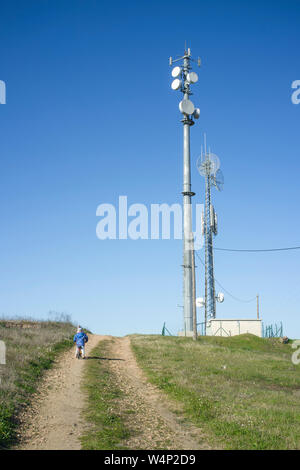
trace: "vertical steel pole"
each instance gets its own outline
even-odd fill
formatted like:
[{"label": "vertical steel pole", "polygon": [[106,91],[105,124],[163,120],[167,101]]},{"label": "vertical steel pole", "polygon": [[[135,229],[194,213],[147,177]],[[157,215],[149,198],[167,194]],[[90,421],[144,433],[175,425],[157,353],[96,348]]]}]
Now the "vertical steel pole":
[{"label": "vertical steel pole", "polygon": [[192,284],[193,296],[193,340],[197,341],[197,321],[196,302],[196,285],[195,266],[195,251],[193,246],[192,255],[192,278],[193,286]]},{"label": "vertical steel pole", "polygon": [[[193,236],[192,231],[191,197],[193,194],[191,190],[190,151],[190,127],[192,122],[187,115],[182,119],[183,125],[183,226],[184,243],[183,252],[183,266],[184,270],[183,283],[184,311],[184,330],[190,335],[193,331],[193,300],[192,259]],[[189,84],[187,80],[187,75],[190,67],[189,64],[189,56],[186,51],[185,54],[183,63],[184,83],[184,99],[189,99]]]},{"label": "vertical steel pole", "polygon": [[[197,74],[190,74],[191,68],[190,64],[191,56],[191,50],[185,48],[184,56],[177,59],[174,62],[183,61],[183,64],[179,67],[175,67],[172,72],[172,76],[176,78],[172,83],[172,89],[179,89],[184,94],[183,99],[180,104],[180,110],[183,115],[182,123],[183,123],[183,224],[183,323],[183,328],[184,334],[189,336],[193,335],[193,327],[196,322],[194,317],[196,312],[194,308],[196,300],[195,297],[195,288],[193,288],[193,275],[195,267],[193,252],[194,246],[194,236],[192,230],[192,220],[191,197],[195,195],[191,190],[190,146],[190,128],[194,123],[193,118],[198,119],[200,111],[198,108],[195,115],[194,106],[189,100],[189,96],[191,95],[190,84],[195,83],[198,79]],[[173,64],[173,60],[170,56],[169,65]],[[200,67],[200,60],[198,57],[198,64]],[[180,74],[180,80],[176,79]],[[185,99],[190,102],[184,103]],[[190,108],[191,112],[187,114]]]},{"label": "vertical steel pole", "polygon": [[[208,187],[209,183],[208,179],[208,175],[206,173],[205,178],[205,199],[204,218],[204,222],[205,244],[205,323],[204,325],[205,329],[205,333],[204,333],[206,336],[206,331],[208,315],[208,233],[207,212],[207,208],[209,204],[208,199]],[[206,154],[205,157],[206,159]]]}]

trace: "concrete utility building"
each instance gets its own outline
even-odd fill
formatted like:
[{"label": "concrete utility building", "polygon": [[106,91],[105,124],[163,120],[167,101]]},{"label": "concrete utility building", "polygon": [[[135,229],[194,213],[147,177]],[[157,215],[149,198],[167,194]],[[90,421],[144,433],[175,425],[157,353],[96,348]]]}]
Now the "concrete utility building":
[{"label": "concrete utility building", "polygon": [[246,320],[245,319],[239,320],[229,319],[231,320],[221,319],[211,319],[207,324],[206,331],[206,335],[211,336],[233,336],[248,333],[261,337],[262,337],[262,321],[258,319],[254,319]]}]

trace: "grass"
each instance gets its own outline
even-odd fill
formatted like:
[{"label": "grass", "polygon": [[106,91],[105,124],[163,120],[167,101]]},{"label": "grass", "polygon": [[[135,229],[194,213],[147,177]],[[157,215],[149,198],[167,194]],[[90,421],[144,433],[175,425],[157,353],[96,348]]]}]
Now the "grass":
[{"label": "grass", "polygon": [[248,334],[229,338],[213,337],[200,338],[196,343],[189,338],[132,335],[131,340],[132,347],[140,366],[144,369],[150,380],[171,397],[182,404],[185,417],[199,427],[208,435],[212,446],[228,449],[300,449],[300,366],[293,365],[291,361],[292,349],[289,344],[282,344],[276,339],[264,339]]},{"label": "grass", "polygon": [[74,325],[68,322],[40,322],[24,321],[20,320],[16,321],[0,320],[0,340],[4,341],[6,345],[6,364],[0,366],[0,448],[7,448],[15,441],[18,422],[18,413],[20,409],[29,404],[31,395],[35,392],[38,381],[45,370],[51,367],[58,353],[72,346],[72,337],[74,333]]},{"label": "grass", "polygon": [[122,443],[123,440],[130,436],[125,424],[125,420],[118,408],[118,401],[123,393],[117,386],[109,368],[108,362],[100,358],[107,356],[110,340],[106,340],[92,350],[91,355],[94,359],[88,359],[84,373],[84,389],[87,393],[87,408],[84,414],[89,427],[81,439],[83,450],[110,450],[125,449]]}]

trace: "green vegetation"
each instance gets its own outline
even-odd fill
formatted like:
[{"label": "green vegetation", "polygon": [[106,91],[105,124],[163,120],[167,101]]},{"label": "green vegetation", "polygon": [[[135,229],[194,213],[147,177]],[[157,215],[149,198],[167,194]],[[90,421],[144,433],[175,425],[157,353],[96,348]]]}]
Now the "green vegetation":
[{"label": "green vegetation", "polygon": [[50,322],[12,321],[0,320],[0,340],[4,341],[6,345],[6,365],[0,365],[0,448],[8,448],[15,438],[15,433],[18,421],[18,412],[30,402],[30,396],[35,392],[38,380],[41,376],[45,369],[49,369],[58,353],[72,346],[72,337],[74,333],[74,325],[68,322]]},{"label": "green vegetation", "polygon": [[300,366],[293,365],[291,361],[292,349],[289,344],[282,344],[276,339],[264,339],[248,334],[229,338],[215,337],[202,337],[196,342],[189,338],[132,335],[131,340],[132,348],[140,365],[145,371],[151,382],[163,390],[173,399],[182,404],[185,418],[201,428],[207,435],[211,445],[231,449],[300,449]]},{"label": "green vegetation", "polygon": [[121,441],[125,439],[129,436],[129,432],[125,425],[125,422],[119,409],[118,402],[123,393],[116,385],[112,374],[109,368],[108,361],[104,359],[109,350],[109,340],[106,340],[91,351],[91,357],[87,362],[87,366],[85,367],[83,384],[88,396],[88,402],[85,417],[90,426],[81,439],[83,449],[88,450],[108,450],[125,449]]}]

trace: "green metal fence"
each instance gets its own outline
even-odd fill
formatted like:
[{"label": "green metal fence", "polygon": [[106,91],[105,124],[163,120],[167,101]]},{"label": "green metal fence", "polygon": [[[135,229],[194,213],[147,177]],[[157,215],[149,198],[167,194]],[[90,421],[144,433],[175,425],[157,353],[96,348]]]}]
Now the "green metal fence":
[{"label": "green metal fence", "polygon": [[272,325],[266,325],[262,324],[262,329],[263,337],[269,338],[276,337],[283,337],[283,326],[281,321],[279,325],[276,324]]},{"label": "green metal fence", "polygon": [[166,336],[167,334],[171,336],[173,336],[167,328],[166,326],[166,322],[164,322],[162,330],[162,336]]}]

